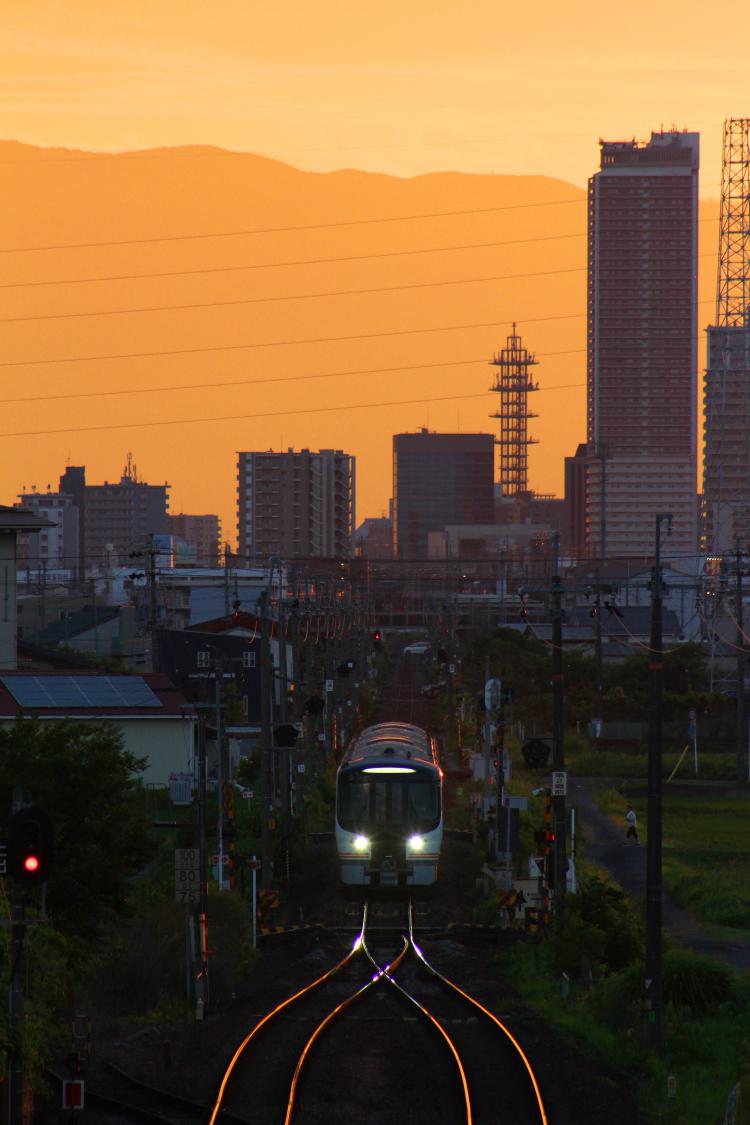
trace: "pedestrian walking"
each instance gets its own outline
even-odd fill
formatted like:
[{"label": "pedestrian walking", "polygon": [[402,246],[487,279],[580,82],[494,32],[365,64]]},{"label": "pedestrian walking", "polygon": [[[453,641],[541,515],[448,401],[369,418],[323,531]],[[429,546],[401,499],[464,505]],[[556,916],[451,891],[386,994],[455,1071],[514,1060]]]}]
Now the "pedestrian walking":
[{"label": "pedestrian walking", "polygon": [[627,824],[626,841],[632,839],[637,846],[639,842],[637,827],[637,819],[636,814],[632,806],[627,804],[625,818]]}]

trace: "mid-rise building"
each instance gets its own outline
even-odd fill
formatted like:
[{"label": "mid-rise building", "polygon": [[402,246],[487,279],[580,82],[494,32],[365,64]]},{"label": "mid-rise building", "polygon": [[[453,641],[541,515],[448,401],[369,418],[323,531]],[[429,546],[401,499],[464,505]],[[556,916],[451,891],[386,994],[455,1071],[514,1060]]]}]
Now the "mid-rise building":
[{"label": "mid-rise building", "polygon": [[168,515],[168,525],[169,533],[176,538],[195,547],[193,566],[212,567],[220,564],[221,527],[218,515],[192,515],[180,513]]},{"label": "mid-rise building", "polygon": [[270,555],[284,558],[321,557],[351,557],[355,502],[355,458],[339,450],[297,451],[289,448],[286,452],[240,452],[238,456],[238,552],[241,560],[267,559]]},{"label": "mid-rise building", "polygon": [[79,523],[79,539],[82,570],[96,571],[120,564],[126,565],[131,554],[146,549],[151,535],[166,535],[168,531],[168,484],[150,485],[139,479],[136,468],[128,454],[126,466],[119,481],[94,485],[86,484],[84,466],[69,466],[60,479],[60,492],[72,495],[81,515]]},{"label": "mid-rise building", "polygon": [[588,183],[588,329],[586,503],[586,549],[590,557],[608,558],[653,555],[656,514],[672,514],[671,555],[691,555],[696,549],[697,344],[696,335],[699,136],[695,133],[670,131],[653,133],[649,142],[601,142],[601,168]]},{"label": "mid-rise building", "polygon": [[428,533],[442,531],[447,525],[491,524],[494,516],[494,487],[493,480],[494,438],[492,434],[477,433],[471,434],[433,433],[424,428],[418,432],[397,434],[393,438],[394,489],[393,494],[394,551],[398,558],[428,558]]},{"label": "mid-rise building", "polygon": [[20,569],[26,571],[26,580],[44,583],[47,576],[65,574],[74,580],[79,574],[79,511],[72,496],[64,493],[51,493],[24,492],[19,495],[18,502],[14,507],[30,512],[44,520],[48,520],[50,525],[33,534],[20,532],[18,538],[17,562]]}]

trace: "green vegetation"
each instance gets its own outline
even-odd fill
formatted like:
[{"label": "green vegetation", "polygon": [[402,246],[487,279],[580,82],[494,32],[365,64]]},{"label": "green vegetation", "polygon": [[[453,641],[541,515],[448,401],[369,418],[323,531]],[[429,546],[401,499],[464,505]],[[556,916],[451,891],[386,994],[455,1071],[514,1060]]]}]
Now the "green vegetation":
[{"label": "green vegetation", "polygon": [[[722,797],[671,795],[666,787],[663,797],[663,878],[666,891],[676,903],[691,911],[704,924],[748,930],[750,926],[750,854],[747,829],[748,799],[731,791]],[[621,823],[625,797],[613,788],[591,789],[600,808]],[[647,803],[645,798],[629,797],[639,819],[639,832],[643,842],[647,836]]]},{"label": "green vegetation", "polygon": [[[678,951],[669,951],[664,958],[665,1009],[664,1014],[665,1056],[658,1061],[646,1051],[643,1042],[643,1014],[640,1002],[643,973],[643,963],[634,961],[620,971],[608,973],[601,968],[590,985],[571,975],[568,997],[563,998],[556,958],[555,928],[542,943],[520,942],[497,959],[498,971],[517,989],[527,1004],[594,1062],[620,1073],[622,1085],[635,1092],[641,1104],[639,1121],[669,1125],[705,1125],[723,1120],[723,1111],[729,1092],[748,1067],[747,1037],[750,1033],[750,984],[713,960]],[[678,1080],[674,1099],[667,1096],[667,1078],[670,1074]],[[603,918],[596,928],[608,931]]]}]

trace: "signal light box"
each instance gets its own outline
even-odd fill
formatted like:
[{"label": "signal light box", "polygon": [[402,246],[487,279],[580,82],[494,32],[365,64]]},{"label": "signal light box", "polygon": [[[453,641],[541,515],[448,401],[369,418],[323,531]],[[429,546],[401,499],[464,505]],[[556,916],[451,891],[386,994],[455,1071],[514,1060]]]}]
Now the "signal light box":
[{"label": "signal light box", "polygon": [[70,1110],[81,1110],[84,1108],[85,1096],[85,1085],[83,1079],[75,1079],[71,1080],[63,1080],[62,1087],[62,1108]]}]

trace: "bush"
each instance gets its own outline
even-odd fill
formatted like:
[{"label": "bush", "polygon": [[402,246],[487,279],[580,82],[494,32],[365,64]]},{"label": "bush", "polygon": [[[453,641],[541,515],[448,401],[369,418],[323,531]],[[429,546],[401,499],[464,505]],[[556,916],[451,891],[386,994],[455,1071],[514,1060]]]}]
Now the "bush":
[{"label": "bush", "polygon": [[688,1011],[695,1017],[701,1017],[709,1014],[735,998],[735,979],[731,970],[724,964],[711,958],[682,950],[671,950],[665,954],[663,961],[663,985],[664,1003]]},{"label": "bush", "polygon": [[556,969],[571,974],[578,974],[582,957],[587,957],[594,975],[621,970],[635,960],[641,953],[643,928],[641,916],[624,893],[598,877],[594,876],[581,881],[578,894],[566,896],[563,917],[555,922],[553,933]]}]

